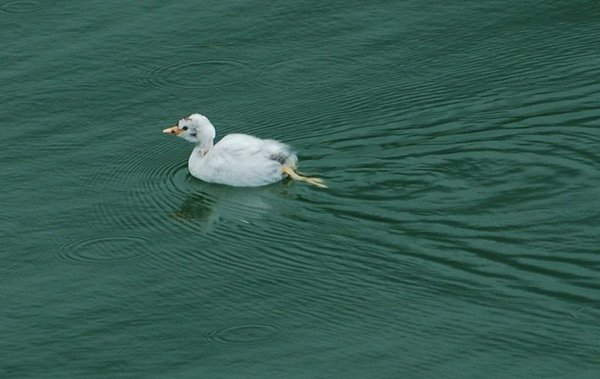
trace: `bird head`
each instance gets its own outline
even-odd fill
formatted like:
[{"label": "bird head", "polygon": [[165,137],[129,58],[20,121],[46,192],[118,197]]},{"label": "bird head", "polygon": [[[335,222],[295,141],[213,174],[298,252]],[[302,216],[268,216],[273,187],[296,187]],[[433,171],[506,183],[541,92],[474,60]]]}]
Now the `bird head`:
[{"label": "bird head", "polygon": [[200,114],[193,114],[179,120],[178,124],[163,130],[163,133],[172,134],[181,137],[190,142],[198,144],[208,143],[212,143],[216,133],[214,127],[207,117]]}]

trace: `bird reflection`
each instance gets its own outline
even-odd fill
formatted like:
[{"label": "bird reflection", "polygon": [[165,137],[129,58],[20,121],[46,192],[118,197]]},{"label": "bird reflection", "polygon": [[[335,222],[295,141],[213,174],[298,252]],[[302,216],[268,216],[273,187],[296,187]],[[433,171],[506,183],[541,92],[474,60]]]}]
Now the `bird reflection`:
[{"label": "bird reflection", "polygon": [[249,222],[268,213],[272,206],[271,200],[285,196],[291,181],[264,187],[241,188],[209,183],[205,183],[192,179],[195,183],[195,190],[191,191],[179,207],[172,213],[175,218],[186,220],[199,220],[210,223],[220,219],[235,220],[245,222]]}]

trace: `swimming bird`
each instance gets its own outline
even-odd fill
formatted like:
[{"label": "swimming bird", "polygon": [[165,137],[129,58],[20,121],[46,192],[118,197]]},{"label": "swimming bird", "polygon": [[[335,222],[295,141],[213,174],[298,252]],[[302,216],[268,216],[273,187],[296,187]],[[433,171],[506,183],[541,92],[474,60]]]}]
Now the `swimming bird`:
[{"label": "swimming bird", "polygon": [[327,188],[322,179],[304,176],[296,171],[297,156],[287,144],[271,139],[261,139],[247,134],[228,134],[213,146],[213,141],[216,134],[215,128],[208,118],[200,114],[193,114],[179,120],[177,125],[164,129],[163,133],[173,134],[195,144],[196,145],[188,161],[188,168],[191,175],[206,182],[242,187],[251,187],[265,185],[279,181],[286,177],[308,183],[323,188]]}]

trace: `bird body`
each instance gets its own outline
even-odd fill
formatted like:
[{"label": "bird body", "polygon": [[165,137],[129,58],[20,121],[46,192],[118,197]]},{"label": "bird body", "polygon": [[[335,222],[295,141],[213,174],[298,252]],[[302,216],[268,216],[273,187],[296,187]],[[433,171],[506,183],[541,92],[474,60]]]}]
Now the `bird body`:
[{"label": "bird body", "polygon": [[274,140],[263,140],[253,136],[241,134],[231,134],[226,136],[204,154],[200,146],[195,147],[188,161],[188,167],[191,174],[195,177],[207,182],[218,183],[236,186],[260,186],[279,181],[285,176],[282,170],[282,165],[294,167],[297,160],[296,155],[291,152],[289,146]]},{"label": "bird body", "polygon": [[213,141],[216,134],[213,124],[204,116],[199,114],[193,114],[180,120],[177,125],[163,130],[163,133],[174,134],[196,144],[188,161],[188,169],[193,176],[204,181],[242,187],[251,187],[265,185],[279,181],[286,177],[307,182],[320,187],[325,187],[321,179],[304,177],[295,171],[297,156],[287,144],[271,139],[261,139],[247,134],[229,134],[213,145]]}]

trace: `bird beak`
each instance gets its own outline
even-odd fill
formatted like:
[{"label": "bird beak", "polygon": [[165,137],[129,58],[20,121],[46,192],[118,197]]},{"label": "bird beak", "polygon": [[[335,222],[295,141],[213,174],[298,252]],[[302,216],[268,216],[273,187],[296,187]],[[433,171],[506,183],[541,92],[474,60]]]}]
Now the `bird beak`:
[{"label": "bird beak", "polygon": [[171,134],[173,134],[177,136],[182,133],[182,130],[176,125],[171,127],[170,127],[163,130],[162,133]]}]

